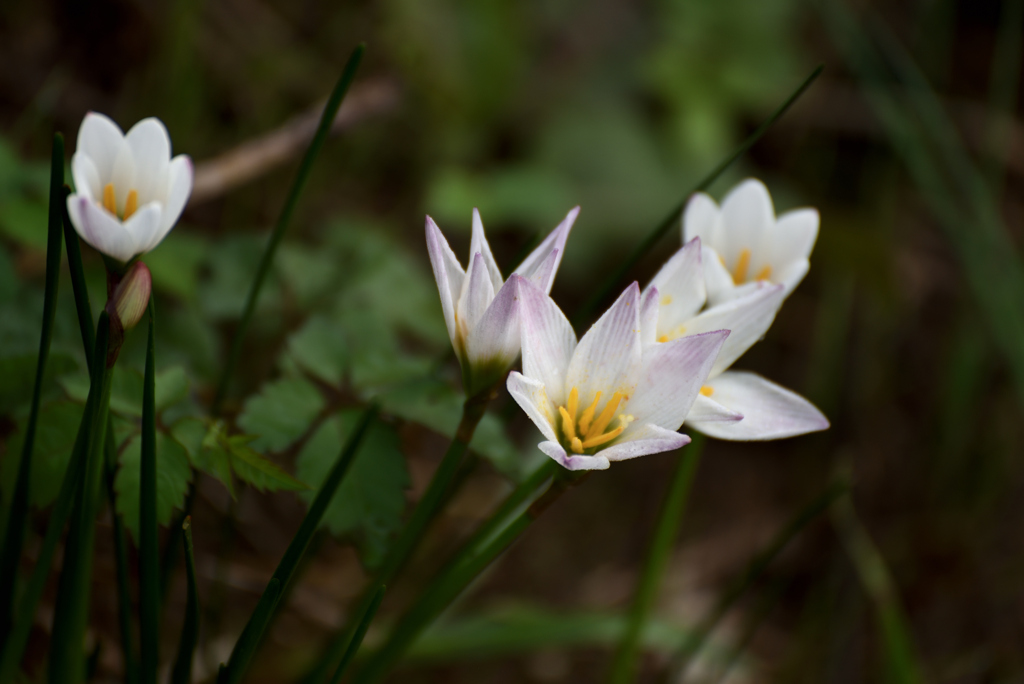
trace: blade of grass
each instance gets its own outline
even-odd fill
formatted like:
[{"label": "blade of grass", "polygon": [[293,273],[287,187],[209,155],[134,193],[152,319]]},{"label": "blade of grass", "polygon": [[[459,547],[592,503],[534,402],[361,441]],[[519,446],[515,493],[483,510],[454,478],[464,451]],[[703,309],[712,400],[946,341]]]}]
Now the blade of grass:
[{"label": "blade of grass", "polygon": [[745,652],[760,626],[776,606],[782,596],[784,587],[782,582],[776,582],[766,593],[747,620],[734,647],[730,651],[715,676],[709,680],[709,684],[724,684],[733,667],[737,664],[741,655]]},{"label": "blade of grass", "polygon": [[318,528],[323,515],[347,472],[369,427],[377,415],[378,407],[372,404],[363,414],[343,447],[339,456],[316,496],[274,573],[260,601],[238,639],[226,667],[218,678],[219,683],[227,682],[233,684],[241,681],[269,623],[275,614],[279,597],[290,582],[311,538]]},{"label": "blade of grass", "polygon": [[178,651],[171,679],[171,684],[190,684],[191,680],[192,664],[195,648],[198,642],[200,609],[198,597],[194,556],[191,528],[191,517],[186,517],[182,525],[183,533],[183,544],[186,564],[187,592],[186,609]]},{"label": "blade of grass", "polygon": [[155,307],[152,297],[149,303],[149,324],[143,388],[139,502],[139,570],[140,574],[139,615],[141,642],[141,684],[156,684],[159,652],[160,564],[158,525],[156,511],[157,489],[155,382]]},{"label": "blade of grass", "polygon": [[61,220],[64,201],[64,141],[61,133],[55,133],[52,146],[47,237],[46,269],[43,312],[35,379],[28,420],[5,532],[0,560],[0,643],[4,642],[9,634],[13,623],[12,613],[18,566],[21,559],[27,515],[33,451],[46,366],[50,348],[58,293],[62,251],[61,242]]},{"label": "blade of grass", "polygon": [[1003,175],[1010,148],[1011,124],[1017,102],[1021,68],[1022,40],[1024,36],[1024,0],[1004,0],[991,67],[989,98],[990,119],[988,146],[992,161],[988,166],[987,173],[994,200],[998,201],[1002,193]]},{"label": "blade of grass", "polygon": [[727,158],[714,169],[674,207],[663,220],[617,267],[601,286],[595,289],[595,294],[580,307],[573,319],[573,323],[577,327],[588,320],[601,304],[610,297],[623,279],[642,257],[678,222],[689,199],[695,193],[704,191],[713,183],[737,160],[751,148],[769,129],[804,93],[823,71],[825,65],[819,65],[783,103]]},{"label": "blade of grass", "polygon": [[117,466],[117,454],[113,434],[112,424],[108,418],[106,443],[104,453],[104,471],[105,487],[112,518],[112,530],[118,587],[118,618],[122,641],[123,664],[126,684],[138,683],[139,665],[134,645],[132,614],[133,610],[130,586],[130,574],[128,560],[128,544],[122,516],[116,512],[116,498],[115,481]]},{"label": "blade of grass", "polygon": [[383,599],[385,589],[385,585],[380,585],[373,593],[369,606],[364,613],[348,646],[340,664],[332,679],[330,684],[340,684],[342,678],[350,663],[360,648],[366,633]]},{"label": "blade of grass", "polygon": [[261,258],[256,275],[253,281],[219,382],[212,407],[212,414],[218,414],[224,401],[229,383],[240,358],[242,344],[259,295],[279,245],[290,223],[293,214],[312,167],[330,132],[330,128],[352,82],[365,50],[365,44],[360,43],[352,52],[337,83],[326,104],[317,130],[307,150],[290,189],[281,213]]},{"label": "blade of grass", "polygon": [[642,632],[648,620],[681,525],[693,479],[705,444],[705,438],[699,434],[695,434],[690,445],[680,450],[675,471],[663,504],[656,528],[633,600],[626,629],[616,651],[609,675],[610,684],[623,684],[634,681]]}]

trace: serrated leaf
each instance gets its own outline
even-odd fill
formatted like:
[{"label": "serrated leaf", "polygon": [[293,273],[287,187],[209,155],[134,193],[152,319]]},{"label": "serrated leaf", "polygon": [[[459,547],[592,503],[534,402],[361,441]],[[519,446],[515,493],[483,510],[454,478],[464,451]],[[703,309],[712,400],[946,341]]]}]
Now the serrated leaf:
[{"label": "serrated leaf", "polygon": [[[45,405],[41,409],[33,451],[29,498],[30,504],[40,508],[46,507],[54,501],[60,488],[64,473],[69,461],[84,407],[76,403],[68,401],[58,401]],[[0,479],[4,500],[9,502],[13,490],[24,441],[24,428],[28,418],[23,418],[19,423],[17,432],[7,440],[5,456],[0,463]]]},{"label": "serrated leaf", "polygon": [[[117,366],[112,374],[110,408],[112,413],[131,418],[141,418],[141,408],[143,388],[143,374],[134,369]],[[189,383],[185,370],[180,365],[164,369],[156,374],[156,407],[158,412],[182,400],[187,396]],[[81,403],[85,402],[88,395],[89,381],[87,375],[77,374],[61,378],[60,383],[69,397]]]},{"label": "serrated leaf", "polygon": [[308,489],[307,485],[297,480],[272,461],[257,452],[249,446],[247,442],[254,441],[251,435],[237,435],[222,440],[221,444],[227,451],[230,457],[230,465],[235,475],[261,491],[294,490]]},{"label": "serrated leaf", "polygon": [[245,404],[243,412],[238,419],[238,426],[247,433],[257,436],[252,445],[257,451],[280,451],[300,438],[324,408],[324,399],[315,386],[305,379],[282,379],[264,385],[259,394],[250,398]]},{"label": "serrated leaf", "polygon": [[344,377],[348,355],[344,328],[336,322],[326,317],[317,315],[313,317],[298,331],[288,339],[288,355],[302,370],[332,385],[339,385]]},{"label": "serrated leaf", "polygon": [[[404,459],[399,448],[399,438],[392,426],[378,421],[369,429],[345,478],[324,514],[322,525],[336,535],[353,537],[359,547],[363,561],[369,567],[374,567],[382,560],[391,537],[400,528],[406,501],[404,492],[410,482]],[[360,417],[360,411],[345,410],[325,421],[305,445],[297,458],[296,475],[314,489],[300,495],[308,504],[338,457],[345,441]]]},{"label": "serrated leaf", "polygon": [[217,436],[220,430],[219,424],[211,425],[199,418],[183,418],[175,423],[171,429],[172,436],[184,447],[193,467],[216,478],[226,487],[233,498],[235,497],[230,459],[227,450],[220,446]]},{"label": "serrated leaf", "polygon": [[[182,509],[192,477],[192,471],[186,448],[167,433],[157,432],[156,456],[157,522],[164,527],[170,523],[175,508]],[[141,435],[132,438],[120,453],[118,470],[115,477],[116,507],[132,537],[138,541],[139,529],[139,507],[141,448]]]}]

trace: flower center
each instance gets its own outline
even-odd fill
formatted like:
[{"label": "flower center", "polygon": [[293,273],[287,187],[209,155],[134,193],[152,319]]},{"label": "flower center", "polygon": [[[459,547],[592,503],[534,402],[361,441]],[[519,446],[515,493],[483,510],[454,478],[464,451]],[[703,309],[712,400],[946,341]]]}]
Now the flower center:
[{"label": "flower center", "polygon": [[[735,266],[731,273],[732,278],[735,284],[741,284],[748,281],[747,276],[749,270],[752,253],[750,249],[744,248],[740,253]],[[772,272],[772,266],[766,265],[756,273],[751,280],[755,281],[766,280],[770,279]],[[724,258],[722,260],[723,266],[725,266]]]},{"label": "flower center", "polygon": [[629,399],[622,392],[615,392],[605,404],[600,414],[595,415],[603,393],[597,392],[593,401],[577,418],[579,407],[578,388],[573,387],[568,398],[567,405],[558,407],[562,420],[562,432],[572,451],[577,454],[582,454],[586,450],[606,444],[620,435],[634,418],[630,415],[618,414],[619,426],[608,431],[608,428],[621,402]]},{"label": "flower center", "polygon": [[119,214],[117,210],[115,190],[113,183],[107,183],[103,190],[103,195],[101,205],[109,212],[123,221],[128,219],[138,209],[138,194],[135,189],[131,189],[128,194],[125,203],[123,214]]}]

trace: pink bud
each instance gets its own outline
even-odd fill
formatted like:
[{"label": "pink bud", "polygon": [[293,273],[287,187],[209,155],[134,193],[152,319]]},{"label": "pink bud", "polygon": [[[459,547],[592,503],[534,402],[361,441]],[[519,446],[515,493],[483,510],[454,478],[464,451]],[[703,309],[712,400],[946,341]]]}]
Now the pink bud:
[{"label": "pink bud", "polygon": [[150,271],[143,262],[137,261],[123,277],[114,291],[107,309],[110,314],[117,319],[124,330],[134,327],[141,319],[146,310],[149,301],[152,288],[152,281]]}]

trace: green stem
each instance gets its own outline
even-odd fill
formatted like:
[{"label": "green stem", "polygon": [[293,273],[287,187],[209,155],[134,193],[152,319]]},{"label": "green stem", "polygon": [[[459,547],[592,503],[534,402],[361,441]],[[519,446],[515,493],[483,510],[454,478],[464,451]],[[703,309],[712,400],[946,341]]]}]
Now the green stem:
[{"label": "green stem", "polygon": [[110,327],[109,317],[104,312],[99,316],[91,386],[96,388],[96,403],[92,412],[86,468],[77,493],[56,600],[48,673],[51,684],[79,684],[85,676],[85,666],[82,652],[91,595],[92,566],[95,538],[95,521],[99,511],[111,385],[112,366],[106,364]]},{"label": "green stem", "polygon": [[290,189],[281,213],[262,256],[248,295],[217,389],[211,411],[215,415],[219,413],[226,395],[228,385],[239,361],[243,340],[262,288],[279,245],[289,225],[299,198],[315,161],[327,138],[336,115],[354,78],[365,49],[365,44],[360,43],[352,52],[339,79],[326,104],[316,132],[307,150]]},{"label": "green stem", "polygon": [[178,652],[171,679],[171,684],[189,684],[191,680],[192,664],[195,648],[198,642],[200,608],[198,598],[195,565],[191,529],[191,517],[186,517],[182,525],[187,579],[187,593],[186,610],[180,639]]},{"label": "green stem", "polygon": [[691,444],[682,450],[665,500],[634,598],[626,628],[615,655],[609,677],[610,684],[623,684],[634,681],[639,653],[640,638],[653,606],[674,544],[680,528],[694,477],[704,448],[705,438],[696,433]]},{"label": "green stem", "polygon": [[366,433],[377,414],[378,408],[373,404],[364,413],[343,447],[338,459],[325,480],[274,573],[261,599],[238,639],[227,665],[221,672],[217,680],[219,684],[229,683],[234,684],[241,681],[268,625],[274,616],[281,595],[293,578],[296,569],[327,508],[348,470]]},{"label": "green stem", "polygon": [[606,300],[615,290],[621,281],[648,251],[678,222],[690,196],[706,189],[737,160],[751,148],[784,113],[801,97],[823,70],[824,66],[820,64],[801,84],[778,109],[773,112],[734,152],[731,156],[724,160],[694,188],[685,197],[663,220],[617,267],[601,286],[595,289],[595,294],[582,305],[573,320],[577,326],[587,321],[600,304]]},{"label": "green stem", "polygon": [[383,599],[385,589],[385,585],[381,585],[373,592],[369,606],[364,613],[348,646],[340,664],[332,679],[330,684],[340,684],[342,678],[350,663],[357,653],[362,643],[366,633]]},{"label": "green stem", "polygon": [[64,202],[64,142],[61,134],[54,135],[51,157],[45,286],[42,323],[34,386],[24,440],[0,556],[0,643],[4,642],[9,634],[13,623],[12,611],[18,566],[21,559],[26,520],[28,513],[32,458],[46,366],[51,343],[58,291],[62,251],[61,246],[61,207]]},{"label": "green stem", "polygon": [[117,513],[115,483],[117,464],[117,454],[113,433],[112,424],[108,418],[105,452],[105,465],[104,470],[106,490],[113,523],[112,527],[118,587],[118,617],[122,640],[122,648],[126,684],[133,684],[138,681],[138,662],[134,646],[132,612],[132,602],[130,586],[130,574],[128,562],[128,545],[122,516]]},{"label": "green stem", "polygon": [[155,306],[151,297],[149,305],[149,322],[142,404],[142,420],[140,466],[139,510],[140,620],[141,646],[141,684],[156,684],[158,667],[160,588],[160,560],[157,516],[156,511],[157,490],[156,486],[157,468],[156,438],[155,379]]},{"label": "green stem", "polygon": [[[95,330],[93,326],[91,307],[83,269],[79,237],[70,220],[65,202],[62,208],[64,239],[68,255],[68,262],[80,331],[87,362],[91,366],[93,356],[91,351],[94,347],[95,341]],[[65,192],[69,193],[71,189],[65,186]]]}]

